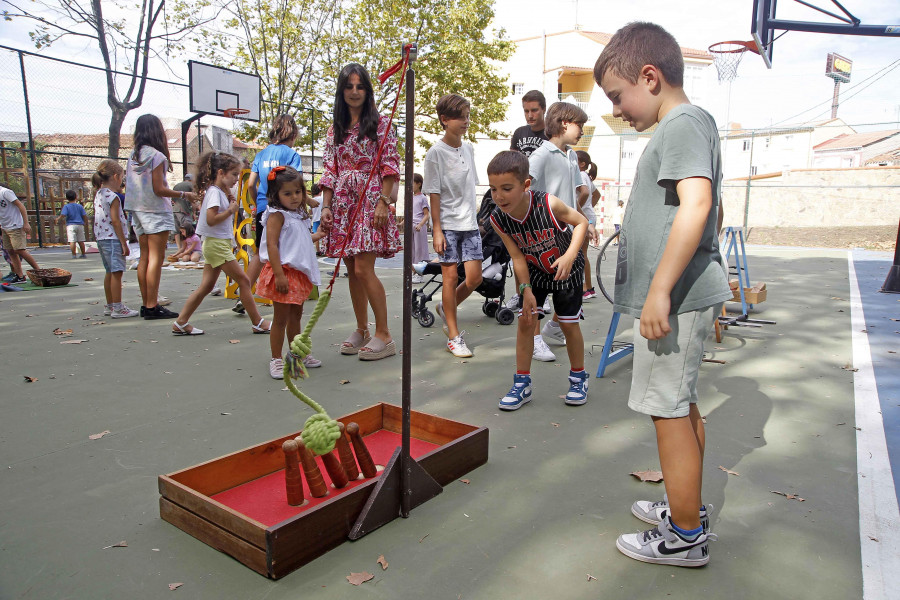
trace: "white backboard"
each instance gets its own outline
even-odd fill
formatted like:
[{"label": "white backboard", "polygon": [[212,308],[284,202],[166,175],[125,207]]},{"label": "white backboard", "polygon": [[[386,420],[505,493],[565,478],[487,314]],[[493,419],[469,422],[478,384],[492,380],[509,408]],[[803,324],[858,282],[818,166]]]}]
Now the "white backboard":
[{"label": "white backboard", "polygon": [[190,111],[196,113],[204,113],[222,116],[225,109],[234,108],[246,109],[250,112],[237,118],[253,121],[260,121],[260,81],[258,76],[195,61],[189,61],[190,93]]}]

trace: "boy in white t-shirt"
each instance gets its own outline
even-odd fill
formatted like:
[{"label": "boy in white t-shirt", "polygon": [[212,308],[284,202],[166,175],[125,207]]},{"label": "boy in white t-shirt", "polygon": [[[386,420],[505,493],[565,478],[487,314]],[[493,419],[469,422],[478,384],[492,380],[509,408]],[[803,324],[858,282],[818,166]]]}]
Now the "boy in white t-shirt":
[{"label": "boy in white t-shirt", "polygon": [[7,283],[22,283],[26,281],[21,264],[22,259],[26,260],[34,269],[39,269],[38,265],[27,249],[27,236],[33,233],[28,221],[26,208],[13,191],[0,185],[0,228],[2,228],[2,238],[3,246],[7,251],[12,272],[2,279]]},{"label": "boy in white t-shirt", "polygon": [[[436,107],[438,118],[446,134],[427,152],[425,160],[423,193],[429,194],[433,224],[433,247],[438,254],[442,269],[442,302],[437,304],[436,310],[445,322],[444,331],[448,337],[447,350],[457,357],[469,357],[473,354],[467,347],[457,322],[457,306],[476,289],[482,280],[481,265],[483,258],[480,235],[477,223],[477,207],[476,188],[478,182],[472,145],[461,140],[469,125],[470,102],[457,94],[447,94],[440,98]],[[465,281],[457,286],[459,262],[464,265]]]}]

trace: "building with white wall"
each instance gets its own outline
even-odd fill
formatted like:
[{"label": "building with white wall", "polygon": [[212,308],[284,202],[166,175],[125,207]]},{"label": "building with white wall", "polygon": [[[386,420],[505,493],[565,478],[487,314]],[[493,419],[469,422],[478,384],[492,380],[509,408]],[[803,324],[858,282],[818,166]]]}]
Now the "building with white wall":
[{"label": "building with white wall", "polygon": [[871,159],[896,149],[900,146],[900,130],[881,131],[858,133],[845,133],[818,144],[814,148],[813,166],[821,168],[850,168],[863,166]]}]

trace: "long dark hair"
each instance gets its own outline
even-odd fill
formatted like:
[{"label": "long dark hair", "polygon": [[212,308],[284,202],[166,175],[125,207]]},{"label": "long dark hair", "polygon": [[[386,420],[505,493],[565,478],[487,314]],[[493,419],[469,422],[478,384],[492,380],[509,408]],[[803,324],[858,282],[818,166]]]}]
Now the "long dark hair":
[{"label": "long dark hair", "polygon": [[133,138],[134,140],[134,149],[132,157],[135,162],[138,162],[140,153],[143,146],[150,146],[163,154],[169,163],[169,172],[173,169],[171,162],[165,130],[159,118],[151,114],[144,114],[137,119],[135,126]]},{"label": "long dark hair", "polygon": [[350,111],[344,100],[344,90],[352,74],[357,74],[366,91],[366,100],[363,105],[359,123],[359,141],[366,137],[377,142],[379,118],[374,98],[374,91],[368,71],[361,65],[357,63],[350,63],[342,68],[338,78],[333,113],[333,126],[335,143],[339,145],[344,143],[350,124]]}]

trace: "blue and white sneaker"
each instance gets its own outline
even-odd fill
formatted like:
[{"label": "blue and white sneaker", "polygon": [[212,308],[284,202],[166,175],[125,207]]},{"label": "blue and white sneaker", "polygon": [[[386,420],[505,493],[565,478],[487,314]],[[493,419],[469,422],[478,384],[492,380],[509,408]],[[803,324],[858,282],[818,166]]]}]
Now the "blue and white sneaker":
[{"label": "blue and white sneaker", "polygon": [[501,410],[510,411],[517,410],[526,403],[530,402],[532,393],[530,375],[524,375],[516,374],[514,377],[514,383],[510,390],[505,397],[500,400],[499,407]]},{"label": "blue and white sneaker", "polygon": [[581,372],[577,373],[570,371],[569,377],[570,387],[568,392],[565,397],[565,404],[573,406],[577,406],[585,404],[587,400],[589,380],[588,374],[586,370],[582,370]]}]

